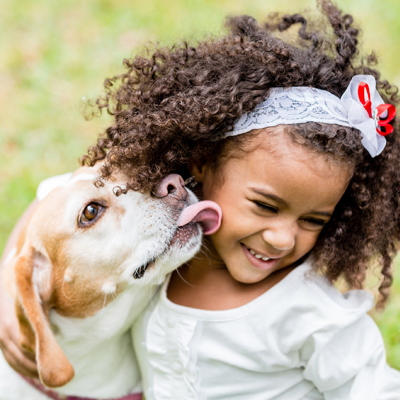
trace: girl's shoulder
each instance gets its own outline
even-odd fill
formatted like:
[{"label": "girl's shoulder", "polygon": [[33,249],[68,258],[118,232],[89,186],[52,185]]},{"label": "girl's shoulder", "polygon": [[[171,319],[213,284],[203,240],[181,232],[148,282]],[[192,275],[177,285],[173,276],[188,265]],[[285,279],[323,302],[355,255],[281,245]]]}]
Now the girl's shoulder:
[{"label": "girl's shoulder", "polygon": [[340,291],[331,283],[327,277],[319,273],[313,266],[312,261],[307,261],[299,267],[298,266],[301,279],[302,288],[310,297],[313,301],[317,301],[317,303],[320,307],[324,307],[336,309],[338,313],[353,313],[361,310],[364,312],[369,311],[374,305],[374,298],[373,294],[365,290],[352,290],[345,292]]},{"label": "girl's shoulder", "polygon": [[283,279],[287,299],[287,311],[293,319],[298,319],[303,321],[305,317],[309,319],[322,327],[324,325],[347,325],[359,319],[374,307],[374,296],[366,290],[351,290],[344,293],[340,291],[324,276],[319,273],[313,266],[313,261],[309,259],[294,270],[288,275],[286,285]]}]

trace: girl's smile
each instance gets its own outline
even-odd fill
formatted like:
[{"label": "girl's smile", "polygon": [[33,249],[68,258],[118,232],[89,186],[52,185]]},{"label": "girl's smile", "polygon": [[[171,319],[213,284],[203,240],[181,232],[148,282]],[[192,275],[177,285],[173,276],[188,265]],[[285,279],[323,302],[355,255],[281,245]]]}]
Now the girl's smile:
[{"label": "girl's smile", "polygon": [[314,246],[321,231],[332,215],[336,205],[345,191],[351,172],[346,165],[330,160],[326,160],[323,156],[295,143],[278,127],[273,130],[264,130],[256,137],[256,141],[242,155],[230,157],[216,172],[208,165],[192,168],[196,179],[203,184],[203,199],[216,201],[222,209],[223,215],[221,229],[210,237],[211,250],[216,253],[212,264],[208,260],[203,266],[221,267],[221,263],[225,266],[234,280],[243,283],[255,283],[264,279],[273,272],[291,265],[308,253]]},{"label": "girl's smile", "polygon": [[278,262],[279,258],[274,258],[261,253],[256,252],[252,249],[248,248],[243,244],[241,244],[242,246],[243,251],[245,255],[251,264],[255,267],[262,270],[267,270],[273,268],[276,264]]}]

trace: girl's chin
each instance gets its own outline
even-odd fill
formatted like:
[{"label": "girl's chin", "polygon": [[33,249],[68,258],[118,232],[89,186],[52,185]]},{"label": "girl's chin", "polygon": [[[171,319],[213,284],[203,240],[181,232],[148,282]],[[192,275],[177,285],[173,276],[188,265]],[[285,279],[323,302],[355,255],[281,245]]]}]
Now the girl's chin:
[{"label": "girl's chin", "polygon": [[260,282],[267,278],[270,275],[274,273],[274,270],[255,270],[252,266],[250,270],[247,266],[242,266],[239,271],[234,268],[229,268],[229,265],[227,268],[230,274],[234,280],[240,283],[247,284],[255,284]]}]

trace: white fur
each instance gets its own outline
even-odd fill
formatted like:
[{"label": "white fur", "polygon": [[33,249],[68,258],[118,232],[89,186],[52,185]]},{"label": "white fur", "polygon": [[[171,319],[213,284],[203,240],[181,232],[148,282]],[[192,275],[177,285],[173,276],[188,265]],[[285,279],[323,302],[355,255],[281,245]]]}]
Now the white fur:
[{"label": "white fur", "polygon": [[73,281],[73,277],[72,272],[68,267],[65,271],[64,276],[64,282],[68,282],[68,283]]},{"label": "white fur", "polygon": [[8,264],[13,258],[16,255],[17,249],[16,247],[13,247],[7,256],[5,262],[5,264]]},{"label": "white fur", "polygon": [[103,284],[102,288],[102,292],[106,294],[110,294],[115,293],[117,288],[115,283],[109,282],[107,282]]},{"label": "white fur", "polygon": [[67,181],[64,184],[64,186],[71,186],[75,183],[79,181],[90,180],[88,181],[93,181],[95,180],[97,175],[92,173],[82,173],[72,177]]},{"label": "white fur", "polygon": [[43,298],[47,298],[51,290],[51,282],[52,266],[47,257],[40,252],[35,251],[34,258],[34,262],[35,266],[33,270],[32,280],[34,284],[33,287],[35,291],[36,296],[41,304]]}]

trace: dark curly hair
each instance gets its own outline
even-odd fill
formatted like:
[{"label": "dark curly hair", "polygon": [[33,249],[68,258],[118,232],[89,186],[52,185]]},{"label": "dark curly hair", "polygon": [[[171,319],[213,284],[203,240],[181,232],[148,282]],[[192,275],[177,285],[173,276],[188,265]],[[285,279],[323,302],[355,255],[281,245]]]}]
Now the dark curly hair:
[{"label": "dark curly hair", "polygon": [[[129,177],[125,190],[150,191],[165,174],[176,172],[188,177],[187,165],[191,163],[212,162],[217,166],[226,155],[228,148],[240,148],[250,133],[229,139],[215,140],[217,136],[232,130],[235,122],[243,113],[251,111],[268,96],[271,87],[310,86],[328,91],[340,98],[353,76],[359,74],[371,74],[376,78],[378,89],[385,102],[396,105],[399,101],[396,88],[380,78],[380,73],[373,68],[377,61],[375,54],[360,58],[357,45],[359,32],[353,25],[353,17],[344,14],[328,0],[319,0],[322,16],[318,19],[305,18],[301,15],[271,15],[262,27],[250,16],[231,17],[227,19],[228,34],[220,38],[207,38],[194,46],[184,43],[165,48],[157,48],[146,56],[123,60],[127,72],[105,81],[106,95],[92,104],[100,113],[104,109],[114,117],[114,122],[82,159],[82,163],[93,166],[98,160],[105,160],[101,170],[101,179],[108,179],[115,171],[121,171]],[[380,265],[381,275],[380,291],[381,295],[380,306],[387,298],[392,279],[392,262],[399,239],[400,183],[400,167],[399,122],[394,120],[394,133],[387,136],[387,144],[382,154],[372,159],[362,146],[360,132],[355,129],[332,125],[312,123],[286,126],[285,130],[292,139],[318,152],[351,164],[354,172],[347,190],[338,204],[331,220],[323,230],[313,250],[318,266],[332,282],[343,276],[352,288],[362,288],[368,266]],[[296,35],[292,28],[297,24],[301,25]]]}]

